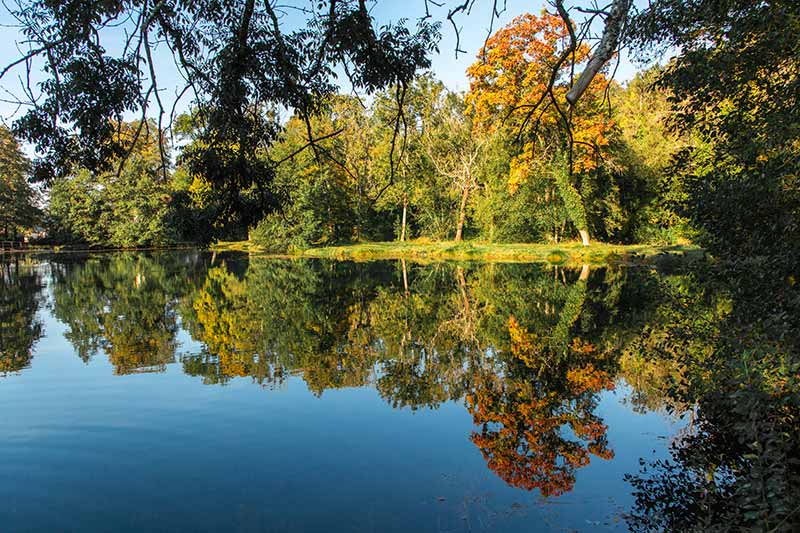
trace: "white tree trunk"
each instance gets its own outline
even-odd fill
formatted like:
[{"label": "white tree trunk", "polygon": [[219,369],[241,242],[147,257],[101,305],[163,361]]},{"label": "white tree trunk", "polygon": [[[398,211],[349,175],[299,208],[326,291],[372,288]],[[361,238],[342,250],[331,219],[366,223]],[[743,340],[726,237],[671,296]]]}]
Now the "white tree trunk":
[{"label": "white tree trunk", "polygon": [[406,238],[406,234],[407,212],[407,195],[404,195],[403,201],[402,220],[402,224],[400,240],[402,242],[404,242]]},{"label": "white tree trunk", "polygon": [[588,230],[584,229],[580,229],[579,232],[583,246],[589,246],[590,244],[590,239],[589,235]]},{"label": "white tree trunk", "polygon": [[583,264],[581,272],[579,278],[580,281],[587,281],[589,278],[590,270],[590,266],[587,264]]}]

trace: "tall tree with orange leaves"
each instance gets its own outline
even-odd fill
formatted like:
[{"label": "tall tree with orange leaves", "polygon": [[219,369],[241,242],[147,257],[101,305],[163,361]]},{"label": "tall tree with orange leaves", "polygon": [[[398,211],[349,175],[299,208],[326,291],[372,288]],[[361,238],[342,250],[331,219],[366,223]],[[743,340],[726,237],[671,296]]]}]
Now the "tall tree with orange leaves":
[{"label": "tall tree with orange leaves", "polygon": [[508,180],[509,192],[514,193],[521,184],[533,178],[543,179],[550,182],[543,196],[543,202],[562,201],[585,246],[589,244],[589,230],[584,199],[580,192],[582,182],[591,179],[602,163],[603,153],[608,146],[613,123],[603,107],[608,80],[601,73],[594,77],[580,100],[571,105],[566,98],[576,76],[575,67],[589,61],[590,51],[585,43],[571,46],[570,31],[561,17],[544,12],[539,16],[528,14],[520,16],[488,39],[477,60],[467,71],[471,83],[467,101],[477,129],[490,130],[504,129],[515,138],[518,147],[510,165]]}]

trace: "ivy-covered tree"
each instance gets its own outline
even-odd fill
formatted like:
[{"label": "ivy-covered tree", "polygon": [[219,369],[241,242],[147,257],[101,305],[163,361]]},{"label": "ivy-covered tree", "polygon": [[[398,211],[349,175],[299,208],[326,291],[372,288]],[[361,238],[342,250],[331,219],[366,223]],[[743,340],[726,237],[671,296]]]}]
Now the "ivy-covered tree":
[{"label": "ivy-covered tree", "polygon": [[[589,244],[589,229],[585,194],[581,194],[602,161],[602,155],[609,143],[610,118],[602,109],[603,92],[607,83],[602,73],[595,77],[580,102],[573,107],[566,99],[575,63],[581,63],[589,58],[589,47],[583,44],[572,49],[567,48],[571,30],[561,17],[545,12],[540,16],[522,15],[488,39],[477,60],[468,70],[471,83],[467,101],[478,129],[491,130],[504,129],[521,143],[509,167],[508,186],[512,194],[529,179],[545,183],[539,202],[560,201],[585,245]],[[573,64],[561,59],[566,50],[572,54]],[[575,183],[576,174],[581,182]]]}]

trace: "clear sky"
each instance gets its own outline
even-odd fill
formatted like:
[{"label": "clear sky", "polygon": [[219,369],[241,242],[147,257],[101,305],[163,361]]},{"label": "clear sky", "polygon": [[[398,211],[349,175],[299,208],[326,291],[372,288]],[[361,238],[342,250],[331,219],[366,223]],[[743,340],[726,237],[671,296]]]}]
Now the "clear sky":
[{"label": "clear sky", "polygon": [[[431,71],[452,90],[463,91],[469,88],[464,71],[474,60],[488,34],[493,0],[476,0],[471,13],[461,13],[457,20],[461,33],[461,47],[465,52],[455,56],[456,33],[445,18],[449,9],[461,0],[445,0],[443,7],[438,7],[429,2],[429,7],[434,20],[442,20],[440,53],[434,56]],[[381,0],[373,6],[372,13],[379,25],[405,18],[412,26],[425,12],[424,0]],[[17,30],[4,2],[0,9],[0,38],[3,44],[0,48],[0,65],[4,66],[16,58],[18,46],[23,47],[24,36]],[[21,94],[21,76],[24,76],[24,69],[19,69],[0,80],[0,119],[7,124],[22,113],[17,106],[9,101]],[[179,79],[165,49],[156,54],[157,72],[160,85],[165,88],[162,98],[171,104],[176,89],[180,86]],[[494,30],[509,23],[514,17],[527,12],[539,14],[545,5],[542,0],[507,0],[506,10],[494,22]],[[624,81],[631,78],[636,70],[624,55],[616,74],[617,81]],[[120,31],[118,35],[109,35],[111,42],[123,38]],[[310,0],[287,0],[294,3],[306,3]],[[33,84],[42,79],[34,73]],[[179,108],[185,108],[190,102],[186,100]]]}]

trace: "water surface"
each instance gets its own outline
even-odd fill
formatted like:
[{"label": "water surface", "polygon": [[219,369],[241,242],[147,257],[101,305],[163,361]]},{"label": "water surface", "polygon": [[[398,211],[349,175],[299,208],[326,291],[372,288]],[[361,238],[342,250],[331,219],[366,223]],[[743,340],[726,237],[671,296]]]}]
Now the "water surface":
[{"label": "water surface", "polygon": [[192,252],[168,252],[20,257],[0,263],[0,518],[2,531],[421,531],[625,531],[625,517],[634,496],[623,475],[637,472],[640,459],[661,459],[684,426],[678,417],[667,414],[663,391],[666,368],[649,368],[635,344],[661,302],[659,289],[675,280],[652,269],[596,268],[570,269],[546,265],[369,263],[273,260]]}]

